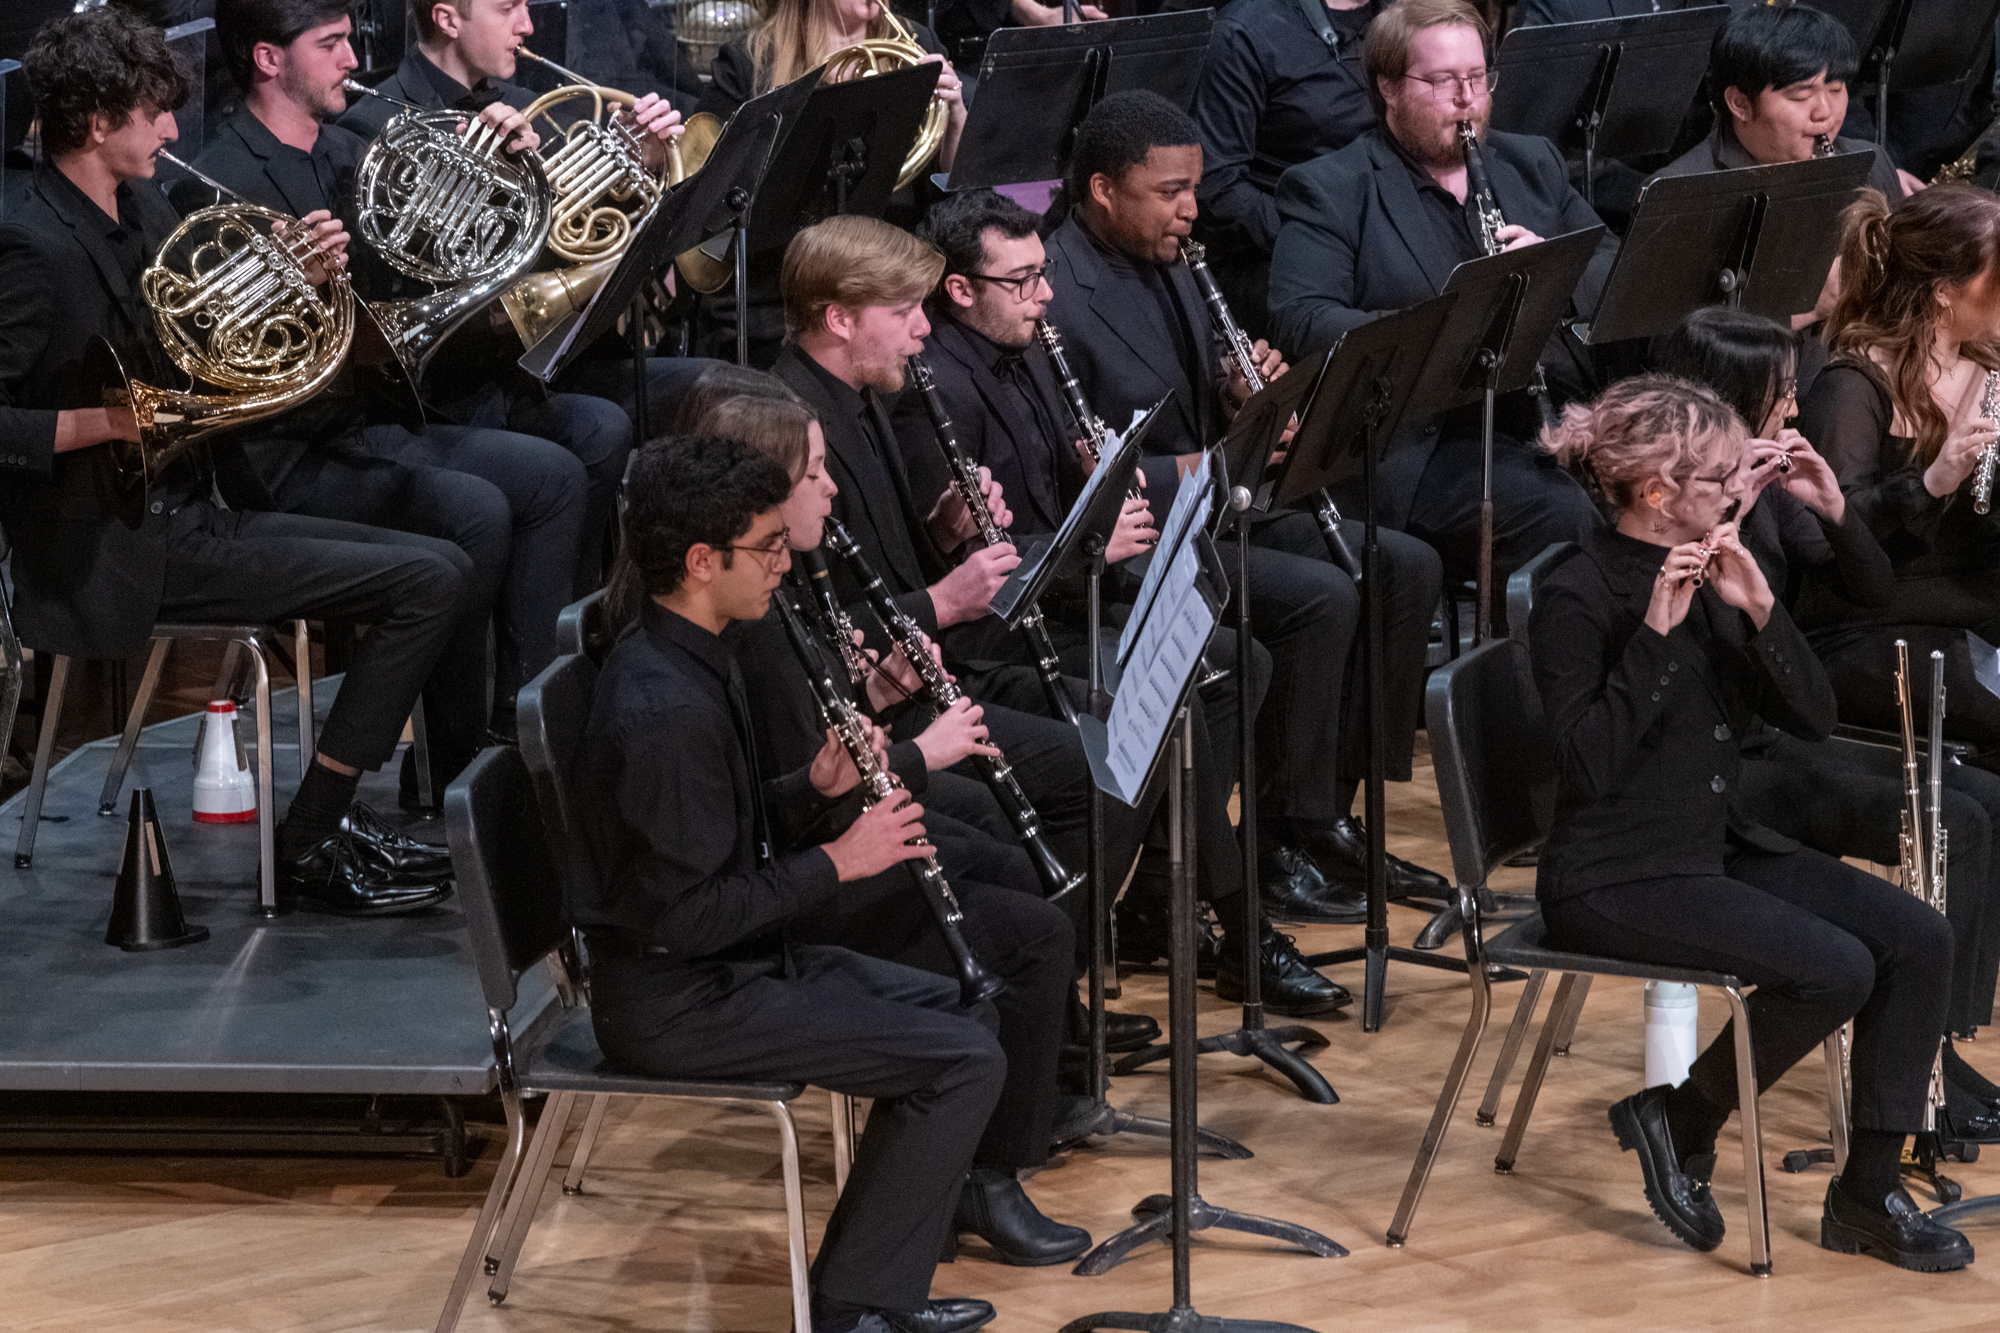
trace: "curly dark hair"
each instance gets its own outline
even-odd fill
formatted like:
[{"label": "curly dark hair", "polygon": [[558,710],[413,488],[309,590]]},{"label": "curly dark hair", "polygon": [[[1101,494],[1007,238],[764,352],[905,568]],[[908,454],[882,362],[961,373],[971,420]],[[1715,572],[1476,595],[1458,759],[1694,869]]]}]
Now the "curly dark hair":
[{"label": "curly dark hair", "polygon": [[225,66],[239,89],[249,90],[254,84],[254,48],[262,42],[286,49],[307,31],[350,16],[350,0],[218,0],[215,10],[216,30]]},{"label": "curly dark hair", "polygon": [[121,9],[107,6],[53,18],[38,30],[22,61],[38,109],[44,151],[51,159],[74,153],[89,143],[92,115],[103,114],[121,125],[142,108],[155,112],[177,110],[189,95],[189,84],[161,30]]},{"label": "curly dark hair", "polygon": [[1132,168],[1144,162],[1153,147],[1179,147],[1201,143],[1199,132],[1191,116],[1174,102],[1150,90],[1131,90],[1110,95],[1094,105],[1078,128],[1064,187],[1064,196],[1072,208],[1090,197],[1089,183],[1097,173],[1118,181]]},{"label": "curly dark hair", "polygon": [[[687,552],[697,543],[721,548],[745,536],[758,516],[783,504],[791,493],[793,481],[782,463],[742,442],[711,436],[683,436],[649,443],[634,456],[624,486],[623,553],[633,562],[647,595],[671,594],[685,580]],[[724,551],[724,567],[728,567],[735,553]]]},{"label": "curly dark hair", "polygon": [[1016,240],[1038,233],[1042,218],[1012,199],[988,188],[956,192],[934,207],[918,229],[919,237],[929,241],[945,255],[945,274],[974,275],[986,266],[984,234],[989,228],[999,231],[1004,239]]}]

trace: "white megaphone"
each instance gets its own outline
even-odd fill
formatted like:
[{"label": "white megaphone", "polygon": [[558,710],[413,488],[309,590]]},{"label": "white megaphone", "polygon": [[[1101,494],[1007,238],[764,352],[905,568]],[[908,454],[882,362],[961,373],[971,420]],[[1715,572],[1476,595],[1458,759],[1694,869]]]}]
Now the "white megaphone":
[{"label": "white megaphone", "polygon": [[237,714],[234,702],[226,699],[209,702],[193,787],[193,819],[203,823],[247,823],[256,820],[256,784],[236,734]]}]

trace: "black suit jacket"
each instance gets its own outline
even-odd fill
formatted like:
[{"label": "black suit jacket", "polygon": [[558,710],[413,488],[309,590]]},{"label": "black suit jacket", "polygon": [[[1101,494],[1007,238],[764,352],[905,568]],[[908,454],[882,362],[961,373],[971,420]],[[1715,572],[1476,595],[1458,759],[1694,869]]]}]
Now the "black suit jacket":
[{"label": "black suit jacket", "polygon": [[[127,657],[144,649],[163,592],[169,512],[194,489],[192,470],[179,464],[155,490],[137,528],[128,528],[116,515],[117,486],[108,448],[96,446],[57,455],[54,446],[58,411],[102,405],[83,375],[85,351],[100,334],[118,347],[128,375],[164,388],[186,383],[156,346],[149,312],[138,289],[138,270],[122,260],[105,235],[109,221],[99,208],[47,167],[37,175],[0,229],[0,480],[0,516],[13,546],[14,616],[21,640],[37,650],[82,657]],[[178,223],[172,207],[151,183],[140,179],[120,188],[138,225],[144,256],[155,255]],[[241,454],[233,445],[216,444],[212,455],[231,480],[241,481]],[[236,489],[234,502],[252,498]]]},{"label": "black suit jacket", "polygon": [[[409,47],[394,73],[374,87],[387,97],[433,109],[443,109],[449,104],[438,85],[441,75],[414,44]],[[403,109],[382,98],[350,93],[350,107],[336,122],[339,127],[367,140],[372,140]],[[492,87],[506,104],[517,109],[524,108],[535,99],[533,93],[512,83],[494,80]]]},{"label": "black suit jacket", "polygon": [[1836,721],[1836,703],[1825,672],[1780,601],[1762,631],[1708,587],[1698,591],[1684,621],[1663,637],[1642,623],[1666,550],[1602,527],[1585,536],[1582,553],[1553,572],[1534,605],[1530,640],[1534,673],[1554,743],[1558,785],[1556,814],[1539,862],[1537,894],[1546,902],[1611,884],[1676,875],[1722,875],[1729,841],[1781,854],[1801,845],[1751,820],[1736,808],[1742,741],[1759,718],[1806,740],[1824,740]]}]

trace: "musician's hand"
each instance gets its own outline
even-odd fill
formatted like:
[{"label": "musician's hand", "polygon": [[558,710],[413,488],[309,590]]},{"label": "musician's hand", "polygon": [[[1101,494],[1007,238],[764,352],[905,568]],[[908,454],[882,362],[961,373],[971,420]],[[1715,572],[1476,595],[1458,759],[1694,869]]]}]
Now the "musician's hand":
[{"label": "musician's hand", "polygon": [[1516,224],[1506,224],[1496,230],[1495,236],[1502,244],[1503,252],[1517,249],[1525,246],[1539,243],[1544,239],[1524,226]]},{"label": "musician's hand", "polygon": [[[1774,483],[1829,522],[1838,525],[1844,517],[1845,500],[1836,475],[1807,439],[1794,428],[1782,428],[1775,441],[1751,440],[1756,460],[1752,474],[1753,494]],[[1776,466],[1780,457],[1786,461],[1789,470],[1780,472]]]},{"label": "musician's hand", "polygon": [[900,789],[867,810],[834,841],[823,846],[841,882],[864,879],[884,872],[902,862],[931,856],[933,849],[927,846],[910,846],[910,840],[924,835],[921,806]]},{"label": "musician's hand", "polygon": [[1993,420],[1980,416],[1965,421],[1950,432],[1936,459],[1926,470],[1923,477],[1926,488],[1933,497],[1942,498],[1957,490],[1973,474],[1980,452],[2000,438],[2000,431]]},{"label": "musician's hand", "polygon": [[933,96],[948,104],[950,121],[954,127],[962,127],[968,112],[964,102],[962,82],[951,62],[941,54],[933,53],[924,56],[918,64],[935,63],[942,66]]},{"label": "musician's hand", "polygon": [[57,411],[53,449],[54,453],[65,453],[115,440],[139,444],[141,437],[135,417],[129,407],[110,406],[99,408],[64,409]]},{"label": "musician's hand", "polygon": [[1084,474],[1087,478],[1093,474],[1099,460],[1092,454],[1089,444],[1082,437],[1072,441],[1073,446]]},{"label": "musician's hand", "polygon": [[1745,611],[1760,631],[1768,622],[1774,603],[1774,598],[1759,564],[1739,540],[1737,523],[1720,524],[1704,538],[1712,551],[1707,567],[1706,579],[1725,603]]},{"label": "musician's hand", "polygon": [[1159,535],[1154,523],[1151,507],[1143,497],[1127,497],[1105,551],[1106,562],[1114,563],[1151,550],[1157,542]]},{"label": "musician's hand", "polygon": [[[1048,26],[1062,24],[1065,19],[1065,11],[1060,3],[1053,6],[1044,5],[1037,0],[1013,0],[1010,11],[1019,26]],[[1101,20],[1108,16],[1104,10],[1095,5],[1083,4],[1078,6],[1081,18],[1087,21]]]},{"label": "musician's hand", "polygon": [[497,131],[507,153],[517,153],[538,148],[540,139],[521,110],[496,100],[481,111],[476,119]]},{"label": "musician's hand", "polygon": [[[943,550],[952,550],[978,536],[979,524],[955,485],[946,488],[939,496],[925,522],[934,540]],[[978,471],[981,494],[996,525],[1004,529],[1011,524],[1011,513],[1006,507],[1001,486],[993,479],[989,469],[981,466]]]},{"label": "musician's hand", "polygon": [[969,698],[961,697],[917,736],[916,743],[924,755],[927,769],[933,772],[950,767],[972,755],[997,756],[1001,752],[988,741],[988,730],[983,721],[983,709]]},{"label": "musician's hand", "polygon": [[1667,634],[1685,618],[1695,592],[1691,575],[1704,565],[1701,542],[1690,542],[1670,549],[1655,581],[1644,620],[1646,625],[1662,636]]},{"label": "musician's hand", "polygon": [[665,99],[654,93],[647,93],[631,107],[619,113],[619,118],[631,121],[643,134],[640,144],[642,165],[654,173],[660,173],[667,165],[669,143],[680,137],[683,130],[682,117]]},{"label": "musician's hand", "polygon": [[[809,781],[820,794],[830,799],[837,798],[855,787],[859,780],[859,774],[838,735],[831,727],[826,732],[827,741],[814,758],[809,769]],[[877,748],[886,748],[886,737]],[[870,723],[871,732],[880,733]],[[871,734],[871,743],[876,738]]]},{"label": "musician's hand", "polygon": [[978,620],[989,614],[989,603],[1006,581],[1007,577],[1022,561],[1012,543],[976,549],[958,566],[929,589],[940,628]]},{"label": "musician's hand", "polygon": [[[1233,410],[1242,406],[1250,397],[1252,392],[1240,366],[1232,356],[1227,362],[1227,377],[1223,391],[1227,405]],[[1288,369],[1281,354],[1260,339],[1252,347],[1252,357],[1260,375],[1267,384]]]},{"label": "musician's hand", "polygon": [[1923,181],[1905,169],[1897,168],[1896,173],[1899,181],[1906,195],[1910,195],[1927,188],[1927,183]]},{"label": "musician's hand", "polygon": [[[309,213],[298,221],[296,228],[301,229],[312,253],[304,266],[308,279],[316,286],[322,285],[328,280],[331,270],[346,267],[346,252],[351,237],[340,220],[332,216],[329,210],[321,209]],[[293,239],[294,228],[287,228],[287,240]]]},{"label": "musician's hand", "polygon": [[1796,332],[1828,318],[1838,303],[1841,290],[1841,267],[1837,255],[1830,267],[1813,310],[1791,317],[1791,325]]}]

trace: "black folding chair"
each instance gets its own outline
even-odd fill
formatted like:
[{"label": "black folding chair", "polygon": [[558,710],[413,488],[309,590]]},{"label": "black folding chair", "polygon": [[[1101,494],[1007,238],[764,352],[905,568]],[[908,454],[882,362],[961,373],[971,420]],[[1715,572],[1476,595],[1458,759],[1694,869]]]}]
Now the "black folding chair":
[{"label": "black folding chair", "polygon": [[[1593,976],[1616,976],[1714,987],[1726,994],[1734,1023],[1752,1274],[1769,1276],[1771,1259],[1754,1063],[1741,981],[1728,974],[1637,963],[1551,949],[1539,911],[1486,941],[1477,891],[1491,871],[1544,836],[1552,809],[1554,781],[1551,743],[1522,642],[1507,638],[1483,646],[1433,673],[1426,692],[1427,727],[1453,860],[1473,997],[1472,1009],[1386,1238],[1392,1248],[1406,1242],[1418,1203],[1483,1039],[1492,1008],[1492,986],[1509,967],[1530,973],[1479,1112],[1479,1123],[1490,1126],[1548,973],[1561,977],[1494,1166],[1500,1174],[1511,1173],[1553,1051],[1573,1031]],[[1837,1155],[1844,1161],[1847,1125],[1837,1035],[1826,1042],[1830,1122]]]},{"label": "black folding chair", "polygon": [[[794,1328],[811,1328],[803,1198],[796,1127],[788,1104],[804,1091],[802,1083],[663,1079],[623,1074],[609,1067],[596,1046],[587,1007],[562,1003],[517,1050],[510,1024],[523,976],[566,946],[571,938],[557,886],[557,875],[526,766],[517,751],[497,746],[482,753],[445,791],[447,834],[485,1002],[508,1131],[505,1148],[436,1326],[437,1333],[452,1333],[474,1280],[483,1272],[493,1274],[488,1297],[496,1305],[504,1301],[519,1253],[547,1182],[552,1163],[578,1095],[691,1098],[763,1104],[778,1123],[786,1203]],[[531,1143],[527,1139],[523,1098],[539,1092],[550,1096]]]}]

